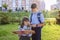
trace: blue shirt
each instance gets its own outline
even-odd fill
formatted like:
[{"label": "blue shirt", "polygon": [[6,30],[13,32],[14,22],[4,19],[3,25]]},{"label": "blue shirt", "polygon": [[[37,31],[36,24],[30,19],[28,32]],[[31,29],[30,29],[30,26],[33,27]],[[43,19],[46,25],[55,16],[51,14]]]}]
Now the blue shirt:
[{"label": "blue shirt", "polygon": [[[31,25],[32,24],[39,24],[40,22],[38,20],[37,14],[38,12],[34,13],[33,12],[32,19]],[[44,20],[44,17],[42,13],[40,15],[40,20],[43,24]]]}]

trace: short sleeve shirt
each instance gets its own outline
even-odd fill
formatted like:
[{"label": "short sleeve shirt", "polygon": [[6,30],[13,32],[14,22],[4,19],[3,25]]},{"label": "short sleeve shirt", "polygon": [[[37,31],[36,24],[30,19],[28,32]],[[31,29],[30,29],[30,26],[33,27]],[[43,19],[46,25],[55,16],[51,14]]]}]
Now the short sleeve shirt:
[{"label": "short sleeve shirt", "polygon": [[[34,13],[33,12],[32,19],[31,25],[32,24],[39,24],[41,22],[38,21],[38,17],[37,16],[38,12]],[[40,20],[43,24],[44,20],[44,17],[42,13],[40,15]]]}]

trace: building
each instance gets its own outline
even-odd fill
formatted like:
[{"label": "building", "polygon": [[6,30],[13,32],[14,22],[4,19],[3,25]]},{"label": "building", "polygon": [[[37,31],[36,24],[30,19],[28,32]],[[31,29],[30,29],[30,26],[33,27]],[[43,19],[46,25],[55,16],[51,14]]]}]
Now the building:
[{"label": "building", "polygon": [[[32,3],[36,3],[38,6],[39,11],[40,10],[44,10],[45,8],[45,2],[44,1],[36,0],[2,0],[2,4],[6,3],[8,6],[8,7],[6,8],[11,9],[14,11],[17,9],[18,11],[18,9],[22,9],[23,6],[24,10],[31,10],[31,7],[30,7]],[[0,3],[0,5],[1,5],[1,4]]]},{"label": "building", "polygon": [[0,7],[2,7],[2,0],[0,0]]},{"label": "building", "polygon": [[40,3],[40,10],[45,10],[45,4],[44,0],[41,0]]},{"label": "building", "polygon": [[30,3],[30,4],[35,3],[37,4],[38,8],[40,11],[45,10],[45,4],[44,0],[31,0]]},{"label": "building", "polygon": [[52,5],[51,6],[51,10],[55,10],[56,9],[60,10],[60,0],[57,0],[57,3]]},{"label": "building", "polygon": [[0,10],[2,10],[2,0],[0,0]]},{"label": "building", "polygon": [[51,6],[51,10],[53,10],[58,9],[56,4],[52,5]]}]

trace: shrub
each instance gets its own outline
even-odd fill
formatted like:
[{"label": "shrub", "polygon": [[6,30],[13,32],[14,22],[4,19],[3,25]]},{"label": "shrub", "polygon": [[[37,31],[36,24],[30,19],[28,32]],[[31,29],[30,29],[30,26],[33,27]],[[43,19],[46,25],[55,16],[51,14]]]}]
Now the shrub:
[{"label": "shrub", "polygon": [[48,23],[49,25],[56,24],[56,18],[46,18],[45,23]]},{"label": "shrub", "polygon": [[29,12],[0,12],[0,24],[7,24],[11,23],[20,22],[24,16],[30,17],[29,16]]},{"label": "shrub", "polygon": [[8,12],[12,12],[12,9],[9,9]]},{"label": "shrub", "polygon": [[60,24],[60,11],[58,11],[58,14],[56,18],[57,22],[57,24]]},{"label": "shrub", "polygon": [[8,6],[8,5],[6,3],[2,5],[6,10]]},{"label": "shrub", "polygon": [[1,20],[0,18],[0,24],[9,24],[10,22],[10,17],[8,12],[0,12],[0,16]]}]

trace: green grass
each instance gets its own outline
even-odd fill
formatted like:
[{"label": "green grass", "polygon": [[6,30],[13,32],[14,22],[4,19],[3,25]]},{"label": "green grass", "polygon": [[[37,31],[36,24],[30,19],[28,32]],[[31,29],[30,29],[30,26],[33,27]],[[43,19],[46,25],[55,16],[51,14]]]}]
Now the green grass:
[{"label": "green grass", "polygon": [[9,24],[5,25],[0,25],[0,40],[18,40],[18,36],[12,33],[12,31],[19,29],[18,28],[18,24]]},{"label": "green grass", "polygon": [[[42,40],[60,40],[60,26],[58,25],[45,25],[43,29],[42,30]],[[17,35],[12,33],[12,31],[19,29],[18,28],[18,24],[17,23],[15,24],[10,24],[4,25],[0,25],[0,40],[18,40],[18,36]]]}]

